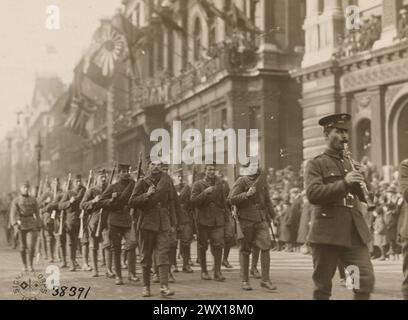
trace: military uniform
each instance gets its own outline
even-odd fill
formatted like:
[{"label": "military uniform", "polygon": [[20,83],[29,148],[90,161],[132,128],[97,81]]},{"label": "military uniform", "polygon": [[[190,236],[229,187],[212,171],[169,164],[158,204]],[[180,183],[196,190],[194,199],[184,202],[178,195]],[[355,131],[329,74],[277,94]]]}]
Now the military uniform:
[{"label": "military uniform", "polygon": [[59,216],[61,214],[59,208],[59,202],[61,201],[63,194],[61,190],[58,190],[56,196],[48,205],[44,207],[44,211],[50,214],[49,228],[47,228],[46,239],[51,242],[54,237],[56,240],[56,247],[59,251],[59,256],[62,262],[61,267],[67,267],[66,260],[66,233],[65,226],[63,226],[61,235],[56,234],[58,229],[59,229],[59,225],[60,221]]},{"label": "military uniform", "polygon": [[51,202],[53,195],[52,191],[47,191],[41,195],[38,201],[39,205],[40,214],[42,223],[42,228],[44,233],[45,241],[45,246],[48,250],[50,258],[49,262],[54,262],[54,257],[56,240],[54,234],[54,223],[50,216],[52,212],[47,210],[47,205]]},{"label": "military uniform", "polygon": [[400,190],[403,196],[405,202],[401,210],[399,221],[399,235],[401,240],[403,259],[403,275],[404,279],[402,285],[402,293],[405,300],[408,300],[408,159],[401,162],[399,170],[399,178]]},{"label": "military uniform", "polygon": [[[277,289],[270,283],[270,277],[269,273],[270,265],[270,256],[271,240],[269,232],[269,227],[270,221],[274,219],[275,215],[269,196],[268,188],[265,180],[263,176],[258,174],[250,176],[241,176],[234,184],[228,198],[231,204],[237,206],[237,213],[244,237],[241,241],[240,246],[240,253],[241,275],[244,290],[251,290],[249,283],[249,256],[254,247],[261,249],[261,278],[262,276],[261,286],[271,290]],[[256,192],[251,197],[246,194],[251,187],[256,187]]]},{"label": "military uniform", "polygon": [[[156,250],[157,263],[161,287],[167,289],[168,284],[169,264],[169,233],[170,229],[174,229],[176,225],[176,219],[174,205],[174,192],[170,181],[168,175],[164,173],[156,175],[150,175],[138,181],[130,198],[129,204],[132,208],[140,210],[139,227],[139,246],[141,257],[141,263],[143,275],[143,284],[145,288],[144,296],[150,296],[150,271],[152,264],[153,251]],[[147,193],[151,186],[156,186],[156,192],[149,196]]]},{"label": "military uniform", "polygon": [[[108,230],[113,252],[113,257],[117,282],[117,284],[122,284],[121,261],[121,242],[123,237],[125,239],[126,249],[132,252],[135,248],[135,240],[131,230],[131,226],[132,222],[130,214],[130,208],[128,205],[128,201],[135,184],[134,180],[129,177],[129,179],[121,179],[117,182],[111,185],[104,191],[98,204],[102,208],[107,211],[107,220]],[[128,258],[129,260],[129,266],[135,265],[135,257],[131,253]],[[129,277],[131,277],[134,271],[131,266],[128,270],[129,272]],[[115,192],[118,197],[112,197]]]},{"label": "military uniform", "polygon": [[[312,247],[313,262],[314,266],[313,279],[315,287],[313,295],[315,299],[329,299],[331,295],[332,282],[339,260],[347,267],[356,265],[359,269],[359,287],[354,288],[355,299],[368,299],[374,287],[374,274],[367,245],[371,240],[371,235],[362,213],[361,204],[357,196],[358,192],[354,185],[349,186],[344,178],[352,169],[350,162],[344,158],[342,152],[328,148],[321,154],[308,162],[305,171],[305,179],[306,195],[312,207],[312,222],[308,240]],[[349,117],[342,115],[336,115],[321,119],[319,123],[323,126],[332,126],[347,129],[343,124],[348,121]],[[350,198],[350,194],[355,195]]]},{"label": "military uniform", "polygon": [[189,263],[191,256],[191,243],[193,239],[193,215],[191,203],[191,189],[189,185],[184,183],[179,183],[175,188],[178,196],[179,204],[179,210],[176,209],[179,232],[180,243],[181,253],[183,260],[183,271],[189,273],[193,272]]},{"label": "military uniform", "polygon": [[[199,180],[193,184],[191,195],[191,200],[192,204],[197,210],[198,239],[199,243],[200,259],[202,278],[207,280],[210,279],[207,271],[206,256],[206,252],[208,248],[208,241],[210,241],[211,247],[211,251],[214,257],[214,278],[217,280],[225,280],[221,273],[222,248],[224,247],[224,228],[226,223],[229,223],[230,216],[225,197],[222,183],[216,176],[212,181],[206,178]],[[215,188],[211,194],[207,194],[203,191],[210,186]]]},{"label": "military uniform", "polygon": [[80,203],[84,195],[86,190],[84,186],[80,185],[74,189],[66,191],[63,195],[61,200],[59,204],[59,210],[64,211],[66,232],[68,244],[70,251],[71,271],[74,271],[76,268],[76,254],[78,242],[78,238],[80,226]]},{"label": "military uniform", "polygon": [[89,237],[89,241],[90,247],[92,254],[92,261],[94,273],[95,276],[98,276],[98,256],[99,244],[101,240],[101,237],[96,235],[97,228],[101,214],[100,210],[101,208],[100,204],[95,201],[95,197],[102,195],[103,191],[104,191],[100,185],[94,187],[87,190],[80,204],[80,208],[85,211],[87,218],[87,233]]},{"label": "military uniform", "polygon": [[11,207],[10,218],[10,222],[13,227],[18,229],[20,254],[25,268],[27,268],[27,253],[28,255],[28,261],[30,269],[33,270],[33,261],[37,236],[37,231],[41,226],[41,224],[37,202],[35,198],[29,195],[25,196],[20,194],[17,198],[13,200]]}]

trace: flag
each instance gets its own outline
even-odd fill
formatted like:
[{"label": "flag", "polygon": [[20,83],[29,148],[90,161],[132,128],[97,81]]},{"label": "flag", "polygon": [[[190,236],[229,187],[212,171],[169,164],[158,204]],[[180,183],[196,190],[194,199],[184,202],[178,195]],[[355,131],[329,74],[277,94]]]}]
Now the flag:
[{"label": "flag", "polygon": [[116,65],[124,56],[127,52],[128,47],[127,46],[124,34],[115,29],[109,20],[104,20],[94,34],[92,42],[87,54],[84,56],[83,73],[95,83],[105,88],[108,88],[112,82]]},{"label": "flag", "polygon": [[203,0],[198,0],[199,3],[206,13],[207,17],[211,17],[215,16],[221,18],[225,20],[227,18],[225,12],[224,12],[220,10],[214,5],[213,1]]},{"label": "flag", "polygon": [[153,11],[159,18],[161,23],[167,28],[171,30],[173,30],[177,32],[184,37],[187,35],[185,31],[178,23],[173,20],[172,11],[167,7],[160,7],[162,8],[157,7],[153,7]]},{"label": "flag", "polygon": [[64,123],[64,127],[72,131],[72,132],[85,138],[89,137],[86,127],[87,122],[91,116],[97,109],[97,107],[91,104],[89,100],[87,100],[79,95],[75,90],[73,86],[71,85],[68,96],[67,103],[64,108],[65,113],[67,113],[67,118]]}]

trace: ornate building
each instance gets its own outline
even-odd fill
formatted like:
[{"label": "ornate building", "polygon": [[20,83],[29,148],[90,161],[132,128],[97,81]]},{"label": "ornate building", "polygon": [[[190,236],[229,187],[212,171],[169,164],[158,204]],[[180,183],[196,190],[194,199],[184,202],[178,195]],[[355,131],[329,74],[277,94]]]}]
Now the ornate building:
[{"label": "ornate building", "polygon": [[[383,168],[386,179],[389,173],[388,167],[398,165],[402,159],[408,158],[408,146],[406,142],[408,138],[408,57],[407,27],[408,23],[406,9],[408,1],[402,0],[367,1],[315,0],[306,0],[306,17],[304,25],[306,43],[304,56],[301,67],[292,71],[292,75],[302,86],[303,132],[303,156],[307,160],[321,152],[324,147],[322,131],[317,122],[320,117],[333,112],[347,112],[353,115],[353,121],[351,134],[353,152],[359,160],[364,156],[368,156],[379,168]],[[360,16],[357,29],[349,15],[350,5],[355,5]]]},{"label": "ornate building", "polygon": [[[263,166],[281,168],[289,164],[297,166],[302,162],[301,129],[300,86],[289,76],[289,70],[300,64],[304,43],[301,24],[305,14],[305,1],[291,0],[278,0],[202,1],[196,0],[164,1],[150,1],[131,0],[123,1],[125,14],[135,26],[143,28],[157,24],[152,40],[134,52],[136,81],[117,80],[128,86],[118,88],[116,83],[112,94],[118,110],[117,99],[122,100],[115,118],[115,148],[118,160],[136,163],[139,151],[149,152],[151,146],[150,133],[157,128],[167,128],[171,131],[173,120],[181,120],[183,129],[196,128],[203,133],[205,128],[259,129],[260,151]],[[228,176],[232,178],[232,166],[228,166]],[[171,25],[163,17],[171,17]]]}]

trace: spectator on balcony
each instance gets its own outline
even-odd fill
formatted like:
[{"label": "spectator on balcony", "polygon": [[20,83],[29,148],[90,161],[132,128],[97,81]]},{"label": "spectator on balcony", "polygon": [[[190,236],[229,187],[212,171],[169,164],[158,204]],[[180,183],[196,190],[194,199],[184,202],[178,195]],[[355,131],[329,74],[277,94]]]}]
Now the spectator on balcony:
[{"label": "spectator on balcony", "polygon": [[400,17],[398,23],[398,29],[397,38],[401,40],[408,38],[408,11],[405,9],[401,9],[400,12]]}]

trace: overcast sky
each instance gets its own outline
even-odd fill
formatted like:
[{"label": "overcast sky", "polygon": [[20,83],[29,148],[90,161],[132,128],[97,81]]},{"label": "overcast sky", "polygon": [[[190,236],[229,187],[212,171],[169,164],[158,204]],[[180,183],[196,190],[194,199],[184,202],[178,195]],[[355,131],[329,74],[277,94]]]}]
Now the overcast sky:
[{"label": "overcast sky", "polygon": [[[1,0],[0,23],[0,140],[11,129],[16,122],[16,112],[30,102],[33,90],[34,81],[36,74],[56,74],[60,76],[64,83],[69,84],[72,78],[72,71],[81,54],[89,45],[92,33],[98,27],[100,18],[114,14],[116,8],[120,7],[122,0]],[[47,30],[45,21],[47,17],[46,8],[50,5],[57,5],[60,9],[60,30]],[[47,45],[56,48],[56,54],[49,54],[46,49]]]}]

